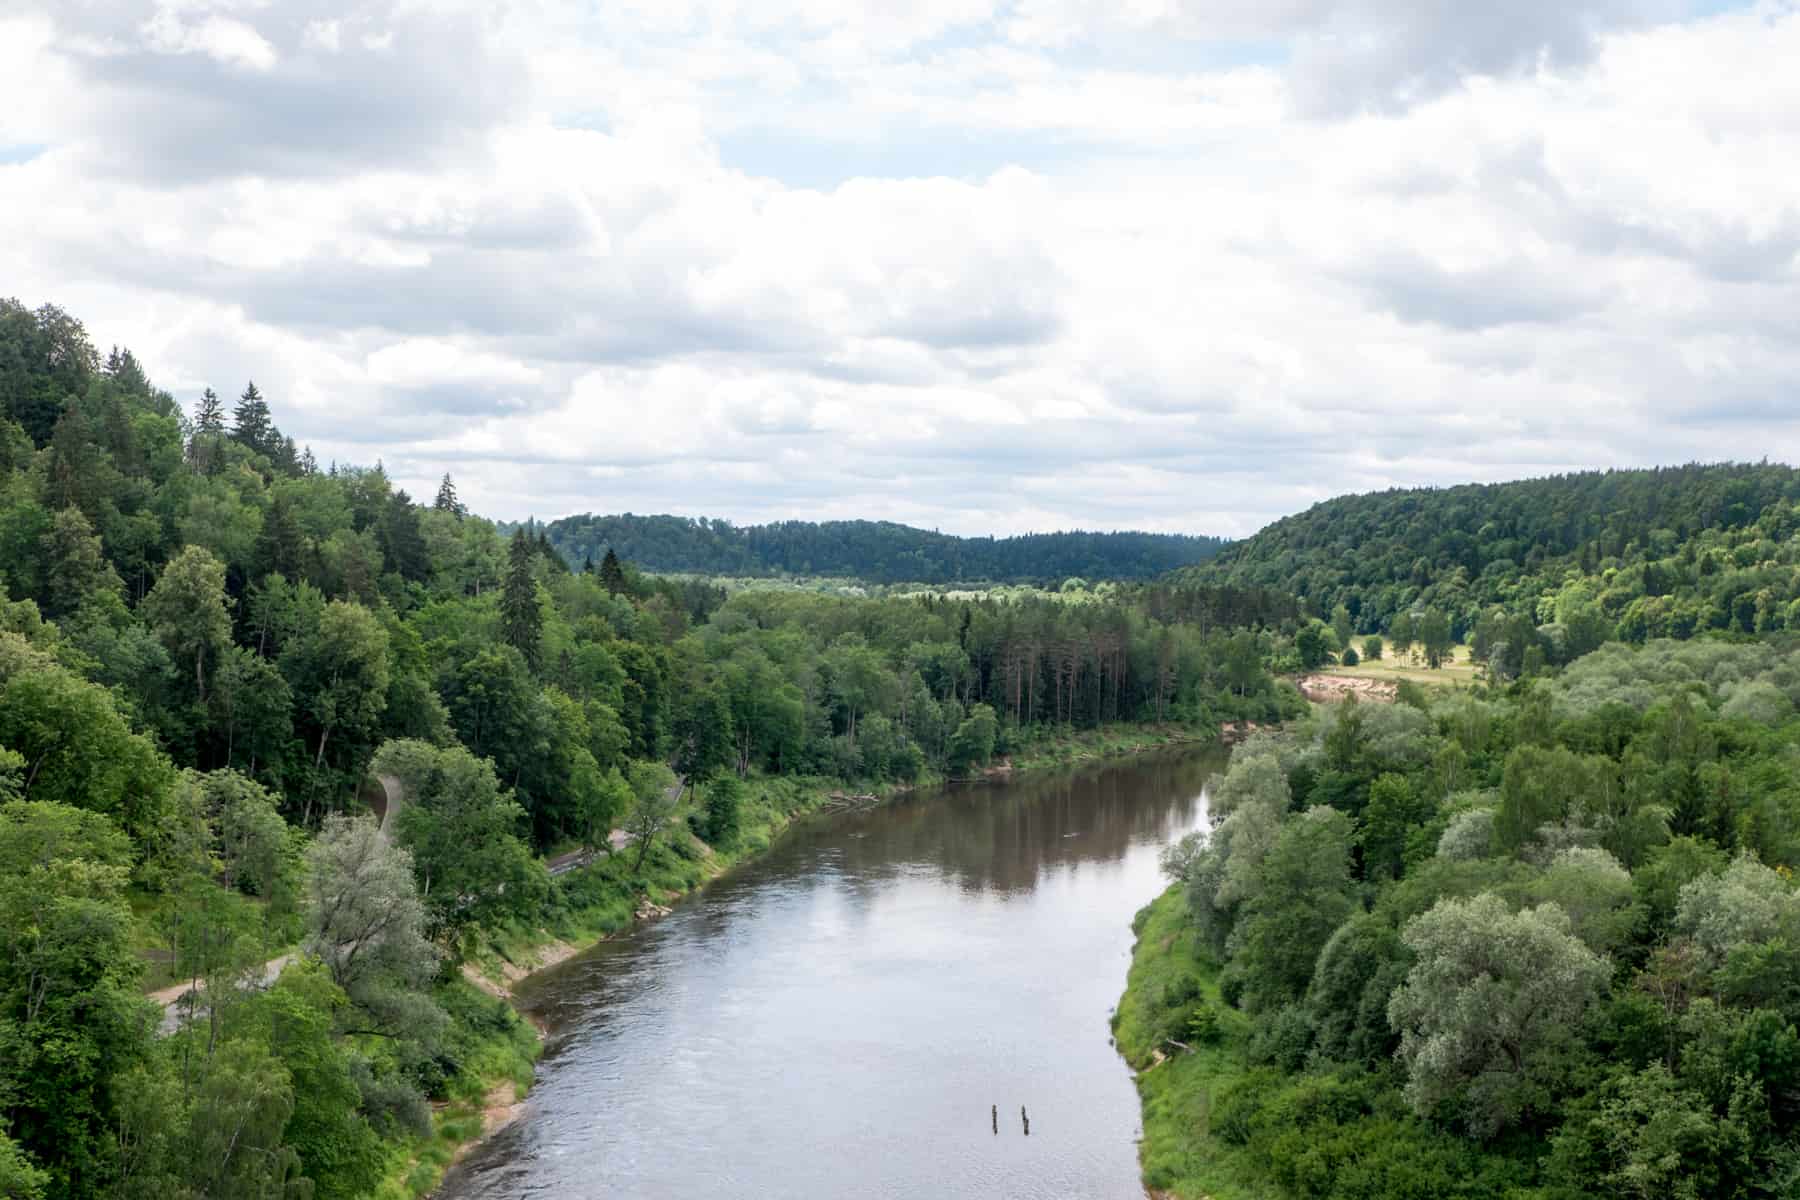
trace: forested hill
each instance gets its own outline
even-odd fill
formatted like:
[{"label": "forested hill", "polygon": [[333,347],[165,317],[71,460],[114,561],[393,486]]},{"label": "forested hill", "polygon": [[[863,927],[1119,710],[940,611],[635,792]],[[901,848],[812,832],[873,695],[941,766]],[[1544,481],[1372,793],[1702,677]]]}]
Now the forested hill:
[{"label": "forested hill", "polygon": [[626,514],[609,516],[585,515],[559,519],[545,527],[550,541],[573,565],[602,560],[607,550],[648,570],[737,576],[808,575],[851,577],[877,583],[1060,582],[1070,577],[1089,579],[1146,579],[1209,559],[1228,543],[1213,537],[1126,532],[1056,532],[1001,538],[962,538],[884,521],[785,522],[738,527],[724,520]]},{"label": "forested hill", "polygon": [[1304,606],[1327,618],[1341,604],[1360,632],[1387,632],[1397,616],[1434,608],[1448,617],[1458,637],[1471,634],[1485,617],[1522,617],[1541,627],[1586,626],[1589,636],[1617,635],[1633,642],[1656,636],[1686,637],[1709,629],[1763,632],[1800,625],[1800,541],[1795,541],[1800,474],[1784,464],[1701,465],[1582,473],[1500,484],[1397,490],[1336,498],[1278,522],[1226,549],[1211,562],[1177,574],[1179,582],[1292,588]]},{"label": "forested hill", "polygon": [[[498,1082],[526,1083],[535,1039],[508,1007],[470,986],[459,967],[544,935],[585,939],[623,926],[640,901],[690,889],[835,791],[964,776],[1077,731],[1103,745],[1112,724],[1294,721],[1305,702],[1266,668],[1291,657],[1287,598],[1238,589],[1106,588],[964,600],[722,589],[606,561],[573,572],[535,529],[504,536],[462,503],[448,474],[423,505],[374,468],[318,461],[278,428],[278,404],[250,383],[230,402],[209,389],[176,401],[123,348],[103,355],[66,311],[0,299],[0,1197],[11,1200],[297,1197],[343,1200],[427,1194]],[[545,856],[615,845],[620,830],[633,849],[551,877]],[[406,799],[378,831],[365,789],[391,777]],[[167,1011],[145,994],[169,986],[195,996]]]}]

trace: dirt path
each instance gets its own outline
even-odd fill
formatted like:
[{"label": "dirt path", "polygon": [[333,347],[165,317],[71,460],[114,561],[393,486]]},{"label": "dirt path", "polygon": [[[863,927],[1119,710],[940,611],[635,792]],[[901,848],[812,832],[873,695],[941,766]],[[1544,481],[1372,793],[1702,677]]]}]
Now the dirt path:
[{"label": "dirt path", "polygon": [[[191,981],[174,985],[148,994],[147,998],[161,1005],[164,1011],[158,1032],[164,1036],[176,1032],[186,1020],[190,1020],[204,1011],[198,1007],[198,991],[195,984]],[[266,990],[273,985],[287,965],[293,962],[297,956],[291,952],[269,960],[253,975],[240,985],[245,990]],[[194,993],[193,1001],[186,1003],[189,993]]]}]

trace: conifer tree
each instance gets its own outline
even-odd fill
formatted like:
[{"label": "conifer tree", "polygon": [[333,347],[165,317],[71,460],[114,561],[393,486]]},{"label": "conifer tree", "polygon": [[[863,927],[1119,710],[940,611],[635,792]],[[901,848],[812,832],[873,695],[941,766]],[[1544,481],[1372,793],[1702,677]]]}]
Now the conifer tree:
[{"label": "conifer tree", "polygon": [[400,490],[390,499],[383,526],[383,542],[388,568],[410,581],[423,581],[430,573],[430,559],[421,528],[418,513],[406,491]]},{"label": "conifer tree", "polygon": [[600,578],[602,583],[610,593],[616,595],[625,591],[627,584],[621,563],[611,547],[608,547],[600,568]]},{"label": "conifer tree", "polygon": [[459,500],[451,475],[447,471],[443,477],[434,502],[434,508],[438,511],[447,512],[459,518],[466,515],[467,509]]},{"label": "conifer tree", "polygon": [[196,437],[221,435],[224,431],[222,403],[216,392],[208,386],[204,391],[195,409],[194,426]]},{"label": "conifer tree", "polygon": [[273,426],[269,407],[252,380],[247,385],[234,410],[233,439],[257,453],[268,453],[272,447]]},{"label": "conifer tree", "polygon": [[191,461],[208,475],[214,474],[219,466],[221,444],[224,434],[223,405],[216,392],[208,386],[204,391],[195,409],[193,437],[189,447]]},{"label": "conifer tree", "polygon": [[514,532],[509,551],[509,563],[501,601],[501,634],[504,641],[518,650],[535,669],[538,660],[542,618],[538,603],[536,584],[533,567],[537,554],[535,542],[523,528]]},{"label": "conifer tree", "polygon": [[568,564],[548,539],[547,532],[544,527],[539,527],[536,539],[536,548],[540,556],[559,573],[568,573],[570,568]]},{"label": "conifer tree", "polygon": [[271,574],[279,574],[291,581],[300,578],[305,544],[303,535],[286,494],[277,492],[257,538],[254,555],[255,577],[260,580]]}]

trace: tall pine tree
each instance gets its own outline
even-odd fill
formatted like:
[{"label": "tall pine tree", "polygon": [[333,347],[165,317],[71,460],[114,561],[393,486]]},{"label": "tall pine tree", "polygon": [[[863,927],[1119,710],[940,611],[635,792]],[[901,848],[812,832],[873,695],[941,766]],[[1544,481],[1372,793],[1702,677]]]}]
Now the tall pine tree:
[{"label": "tall pine tree", "polygon": [[224,432],[222,403],[216,392],[212,388],[206,387],[195,409],[194,420],[194,428],[196,436],[217,436]]},{"label": "tall pine tree", "polygon": [[609,547],[602,561],[599,574],[601,582],[611,594],[618,595],[626,590],[627,584],[621,563],[611,547]]},{"label": "tall pine tree", "polygon": [[194,431],[190,447],[190,461],[207,475],[216,473],[221,457],[221,444],[224,434],[224,419],[222,402],[214,390],[208,386],[203,392],[194,412]]},{"label": "tall pine tree", "polygon": [[279,574],[290,581],[300,579],[304,560],[305,540],[286,493],[278,491],[265,518],[255,545],[253,562],[256,580],[265,580],[269,574]]},{"label": "tall pine tree", "polygon": [[443,477],[434,502],[434,508],[438,511],[447,512],[459,518],[465,516],[467,511],[459,499],[451,476],[447,471]]},{"label": "tall pine tree", "polygon": [[410,582],[422,582],[430,575],[431,564],[421,527],[418,512],[407,493],[401,489],[389,501],[382,527],[382,541],[387,568]]},{"label": "tall pine tree", "polygon": [[274,429],[269,407],[252,380],[242,394],[234,410],[232,438],[256,453],[265,454],[271,452]]},{"label": "tall pine tree", "polygon": [[535,670],[539,657],[542,617],[538,602],[534,566],[538,556],[535,540],[523,529],[515,530],[509,549],[509,561],[501,602],[501,637],[507,643],[518,650]]}]

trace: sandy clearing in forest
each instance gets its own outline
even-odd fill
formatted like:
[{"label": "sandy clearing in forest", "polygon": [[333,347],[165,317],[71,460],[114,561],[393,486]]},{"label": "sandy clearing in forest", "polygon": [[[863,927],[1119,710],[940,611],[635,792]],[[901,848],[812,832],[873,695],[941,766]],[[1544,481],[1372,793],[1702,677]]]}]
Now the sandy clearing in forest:
[{"label": "sandy clearing in forest", "polygon": [[1325,673],[1315,673],[1301,678],[1298,682],[1299,689],[1308,700],[1316,702],[1338,702],[1353,694],[1361,701],[1391,703],[1396,699],[1397,685],[1394,681]]}]

